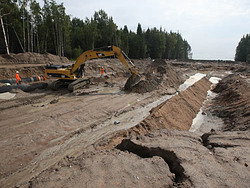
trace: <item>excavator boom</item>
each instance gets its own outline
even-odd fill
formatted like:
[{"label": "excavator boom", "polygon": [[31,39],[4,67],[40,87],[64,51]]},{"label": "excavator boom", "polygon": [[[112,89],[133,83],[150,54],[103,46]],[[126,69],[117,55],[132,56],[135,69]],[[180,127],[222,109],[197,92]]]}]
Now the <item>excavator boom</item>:
[{"label": "excavator boom", "polygon": [[[86,51],[77,58],[76,62],[72,68],[72,71],[70,72],[74,73],[80,67],[82,63],[87,61],[88,60],[98,58],[114,56],[118,58],[129,71],[133,74],[138,74],[136,70],[135,66],[132,62],[127,56],[119,47],[113,46],[107,46],[109,47],[105,47]],[[128,62],[126,60],[127,58]]]}]

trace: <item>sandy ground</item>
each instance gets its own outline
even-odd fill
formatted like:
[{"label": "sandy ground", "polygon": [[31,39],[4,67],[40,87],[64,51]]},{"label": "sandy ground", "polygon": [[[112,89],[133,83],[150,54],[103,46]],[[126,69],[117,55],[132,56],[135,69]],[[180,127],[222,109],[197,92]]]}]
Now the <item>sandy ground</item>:
[{"label": "sandy ground", "polygon": [[[65,89],[58,91],[53,91],[49,89],[35,91],[28,93],[17,90],[11,92],[13,98],[2,98],[0,112],[0,187],[130,187],[233,187],[237,186],[246,187],[250,184],[249,163],[249,129],[233,129],[226,133],[219,131],[224,127],[228,127],[228,114],[221,106],[231,109],[244,109],[239,120],[234,118],[234,122],[240,122],[234,127],[249,127],[249,81],[249,73],[244,64],[220,64],[212,62],[203,64],[190,62],[186,63],[144,60],[134,60],[143,80],[130,92],[124,92],[123,86],[129,76],[120,62],[114,59],[92,60],[86,67],[86,76],[90,78],[92,83],[89,87],[70,93]],[[217,96],[210,100],[206,100],[211,86],[209,79],[212,76],[223,78],[230,73],[241,75],[230,81],[225,80],[222,88],[228,87],[239,92],[234,96],[238,99],[232,108],[225,99],[226,94],[217,89]],[[194,119],[199,112],[208,119],[192,133],[188,131],[193,123]],[[207,75],[187,88],[188,82],[179,87],[188,77],[198,72]],[[212,126],[206,127],[207,121],[214,125],[220,121],[214,118],[218,115],[223,125],[215,131],[210,132]],[[5,76],[13,74],[14,68],[3,63],[0,68],[7,70]],[[25,66],[31,73],[23,71],[20,75],[32,76],[32,67]],[[100,79],[100,68],[103,64],[107,73]],[[35,73],[40,74],[45,67],[41,66]],[[239,111],[229,110],[233,114]],[[231,82],[239,85],[230,85]]]}]

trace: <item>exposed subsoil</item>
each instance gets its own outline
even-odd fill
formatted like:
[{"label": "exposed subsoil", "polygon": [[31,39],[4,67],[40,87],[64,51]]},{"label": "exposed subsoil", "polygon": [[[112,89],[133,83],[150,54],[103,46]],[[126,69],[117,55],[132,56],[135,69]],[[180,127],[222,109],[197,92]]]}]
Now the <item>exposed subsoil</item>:
[{"label": "exposed subsoil", "polygon": [[[134,60],[142,79],[130,92],[123,91],[123,87],[129,75],[121,63],[115,59],[100,59],[89,61],[86,65],[86,75],[91,81],[90,85],[71,94],[65,88],[58,91],[53,91],[48,88],[27,93],[19,90],[10,91],[16,95],[8,100],[0,100],[0,187],[248,187],[250,180],[249,166],[250,162],[249,107],[249,69],[247,65],[241,63],[223,62],[185,62],[158,60]],[[202,135],[188,131],[194,118],[204,104],[209,89],[211,84],[206,76],[185,90],[179,92],[179,86],[190,76],[198,72],[222,78],[229,73],[234,73],[221,81],[214,90],[218,94],[211,105],[207,110],[222,118],[225,124],[222,130],[211,131]],[[25,54],[25,58],[19,62],[14,54],[9,57],[1,56],[0,60],[0,71],[5,68],[7,73],[1,79],[8,79],[13,77],[17,67],[12,66],[19,66],[20,76],[32,76],[39,73],[31,69],[39,65],[43,68],[50,57],[52,62],[71,64],[67,60],[47,55]],[[105,67],[105,75],[100,77],[100,66]],[[31,71],[25,74],[24,68]],[[24,65],[35,65],[29,67]]]},{"label": "exposed subsoil", "polygon": [[249,78],[234,74],[226,77],[215,87],[213,91],[221,94],[215,99],[213,109],[215,114],[224,119],[225,125],[223,128],[224,131],[239,131],[237,130],[243,131],[250,130],[250,89]]}]

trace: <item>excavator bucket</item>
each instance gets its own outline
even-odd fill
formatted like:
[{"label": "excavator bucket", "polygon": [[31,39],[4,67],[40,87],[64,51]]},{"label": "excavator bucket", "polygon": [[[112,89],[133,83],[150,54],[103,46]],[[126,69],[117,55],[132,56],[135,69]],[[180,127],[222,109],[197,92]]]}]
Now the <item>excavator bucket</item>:
[{"label": "excavator bucket", "polygon": [[127,81],[124,87],[125,90],[131,90],[133,86],[134,86],[139,82],[141,77],[137,74],[132,74]]}]

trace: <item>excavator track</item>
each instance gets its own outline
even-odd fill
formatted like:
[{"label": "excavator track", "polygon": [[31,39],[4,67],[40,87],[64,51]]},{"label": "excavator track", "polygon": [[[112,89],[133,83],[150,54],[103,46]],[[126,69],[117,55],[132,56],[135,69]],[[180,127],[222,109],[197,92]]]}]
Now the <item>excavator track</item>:
[{"label": "excavator track", "polygon": [[87,78],[81,78],[77,79],[77,80],[73,82],[68,85],[68,90],[72,92],[78,89],[84,88],[86,86],[90,84],[90,80]]},{"label": "excavator track", "polygon": [[51,88],[52,89],[56,91],[62,88],[63,87],[65,87],[69,84],[63,80],[57,80],[53,82],[52,82],[50,86]]}]

